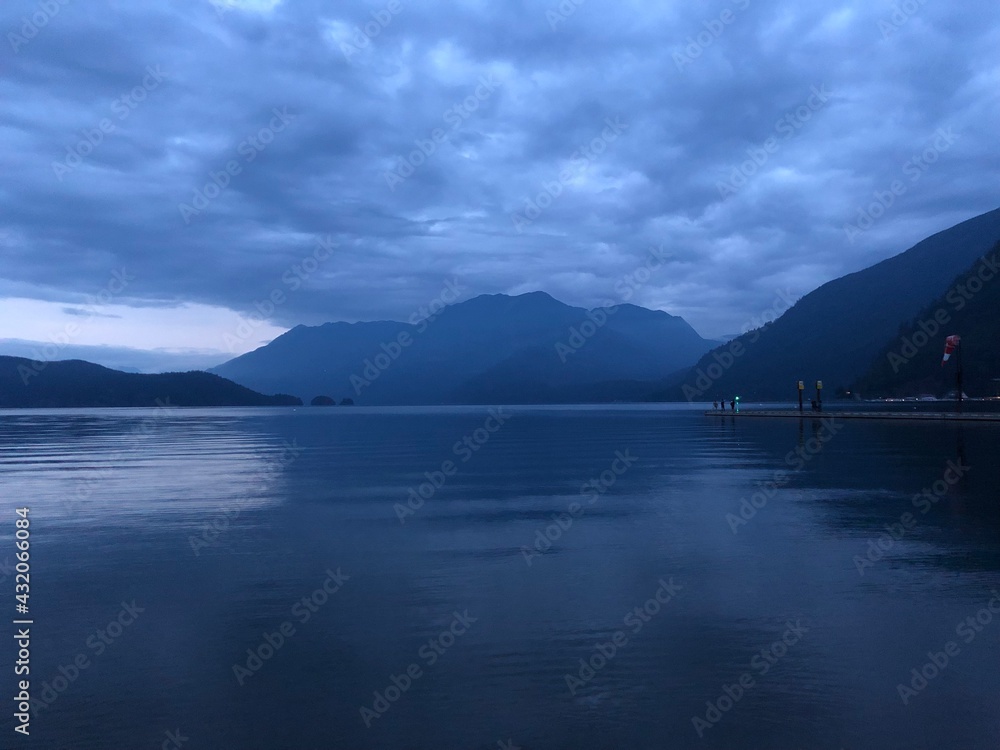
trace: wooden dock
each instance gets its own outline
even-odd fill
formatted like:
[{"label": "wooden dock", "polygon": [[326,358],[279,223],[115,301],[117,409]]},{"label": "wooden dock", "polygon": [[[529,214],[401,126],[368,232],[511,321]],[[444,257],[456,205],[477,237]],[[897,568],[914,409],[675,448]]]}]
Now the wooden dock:
[{"label": "wooden dock", "polygon": [[800,412],[794,409],[784,410],[742,410],[738,412],[727,410],[712,410],[705,412],[706,416],[738,418],[774,418],[821,419],[825,418],[842,419],[856,419],[894,421],[975,422],[987,422],[1000,423],[1000,413],[921,412],[831,411],[818,412],[810,410]]}]

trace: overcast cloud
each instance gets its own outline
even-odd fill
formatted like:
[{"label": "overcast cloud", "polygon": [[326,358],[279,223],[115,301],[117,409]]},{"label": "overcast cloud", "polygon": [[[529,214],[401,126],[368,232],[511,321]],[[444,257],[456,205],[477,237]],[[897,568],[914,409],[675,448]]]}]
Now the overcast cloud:
[{"label": "overcast cloud", "polygon": [[[628,301],[682,315],[706,337],[737,333],[783,295],[801,296],[827,281],[896,254],[933,232],[997,207],[997,127],[1000,120],[1000,10],[995,2],[799,2],[740,0],[668,3],[597,0],[478,2],[472,0],[329,3],[312,0],[6,0],[0,10],[3,199],[0,210],[0,338],[42,340],[78,322],[72,345],[226,352],[241,318],[274,293],[280,304],[235,348],[246,351],[297,323],[407,318],[457,278],[470,295],[543,290],[568,303],[589,307],[622,299],[621,288],[635,292]],[[652,246],[670,257],[644,285],[617,283],[646,264]],[[857,223],[879,193],[889,205],[865,232]]]}]

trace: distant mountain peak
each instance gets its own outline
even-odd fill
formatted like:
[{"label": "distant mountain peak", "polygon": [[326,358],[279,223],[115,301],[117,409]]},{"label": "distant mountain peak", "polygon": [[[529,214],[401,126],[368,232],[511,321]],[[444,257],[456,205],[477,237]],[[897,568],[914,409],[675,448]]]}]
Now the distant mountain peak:
[{"label": "distant mountain peak", "polygon": [[542,290],[516,294],[485,294],[459,302],[416,324],[397,322],[345,323],[293,329],[296,335],[285,334],[273,343],[223,364],[212,370],[254,389],[294,393],[306,402],[321,394],[352,396],[361,404],[392,403],[425,404],[441,403],[534,402],[585,397],[580,394],[620,397],[653,387],[658,380],[691,364],[712,347],[681,318],[629,304],[602,319],[586,308],[567,305]]},{"label": "distant mountain peak", "polygon": [[505,293],[483,294],[449,306],[449,308],[460,308],[468,306],[517,303],[522,304],[537,304],[567,306],[545,291],[533,291],[515,295],[510,295]]},{"label": "distant mountain peak", "polygon": [[665,317],[677,320],[683,320],[680,316],[673,315],[667,312],[662,310],[646,308],[629,303],[622,303],[614,306],[618,313],[624,312],[628,316],[652,316]]}]

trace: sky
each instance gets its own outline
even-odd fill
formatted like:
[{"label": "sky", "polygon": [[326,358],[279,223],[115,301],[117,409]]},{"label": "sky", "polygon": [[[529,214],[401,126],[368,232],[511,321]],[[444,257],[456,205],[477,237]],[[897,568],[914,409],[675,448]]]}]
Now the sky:
[{"label": "sky", "polygon": [[931,234],[999,206],[1000,8],[995,2],[700,0],[682,3],[615,0],[317,2],[313,0],[6,0],[0,8],[0,192],[0,353],[90,360],[143,371],[215,364],[260,346],[294,325],[332,321],[405,320],[437,299],[541,290],[583,308],[628,302],[682,316],[707,338],[737,334],[824,283],[897,254]]}]

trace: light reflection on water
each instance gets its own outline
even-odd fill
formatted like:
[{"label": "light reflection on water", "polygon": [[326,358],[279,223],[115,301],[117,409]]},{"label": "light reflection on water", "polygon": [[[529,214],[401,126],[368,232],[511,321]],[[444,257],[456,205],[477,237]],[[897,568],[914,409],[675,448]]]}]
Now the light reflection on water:
[{"label": "light reflection on water", "polygon": [[[698,410],[663,407],[513,408],[505,424],[467,455],[455,447],[486,423],[487,409],[78,410],[0,412],[0,497],[6,517],[20,504],[32,506],[35,690],[82,652],[93,662],[34,722],[38,747],[160,747],[166,731],[180,727],[191,748],[495,748],[501,739],[523,748],[874,748],[995,746],[1000,734],[999,621],[965,644],[955,627],[986,604],[1000,581],[1000,485],[994,467],[1000,430],[991,426],[849,422],[813,456],[807,449],[824,430],[820,422],[705,419]],[[951,639],[961,647],[950,666],[904,707],[896,687]],[[240,687],[232,667],[288,620],[296,633]],[[99,656],[86,640],[133,598],[147,611]],[[360,712],[414,662],[422,676],[367,729]],[[754,684],[700,739],[691,721],[749,672]],[[351,578],[303,623],[291,608],[339,568]],[[954,460],[972,468],[924,515],[911,498],[941,478]],[[621,630],[627,639],[607,664],[571,694],[566,680]],[[430,665],[420,651],[466,609],[477,621]],[[857,558],[907,511],[917,522],[859,574]],[[764,675],[752,661],[797,622],[807,630]],[[671,578],[682,590],[637,630],[629,616]],[[401,514],[411,490],[431,481],[447,460],[457,469],[419,508]],[[771,497],[732,530],[743,500],[771,481]],[[618,474],[610,469],[625,450],[636,463]],[[801,448],[810,458],[792,471],[786,456]],[[0,544],[13,552],[12,523],[4,525]]]}]

